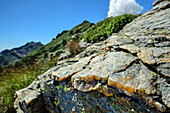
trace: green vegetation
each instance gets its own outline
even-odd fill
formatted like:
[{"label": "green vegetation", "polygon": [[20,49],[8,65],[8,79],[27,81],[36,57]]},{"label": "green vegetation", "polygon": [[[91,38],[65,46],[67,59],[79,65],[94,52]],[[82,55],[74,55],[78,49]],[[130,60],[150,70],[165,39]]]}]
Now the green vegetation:
[{"label": "green vegetation", "polygon": [[156,32],[161,34],[162,32],[163,34],[164,30],[159,30],[161,31],[156,31]]},{"label": "green vegetation", "polygon": [[137,17],[139,16],[128,14],[123,14],[125,15],[114,17],[116,18],[108,18],[94,25],[85,32],[84,35],[83,34],[80,38],[80,40],[83,39],[88,40],[86,41],[91,42],[93,43],[98,41],[102,37],[106,38],[110,36],[112,33],[116,33],[122,29],[126,24],[132,21]]},{"label": "green vegetation", "polygon": [[27,87],[32,81],[36,79],[37,76],[43,73],[52,67],[54,67],[57,60],[58,60],[58,56],[63,52],[61,51],[60,51],[56,53],[55,52],[60,49],[64,49],[66,42],[71,39],[70,38],[73,34],[78,33],[82,33],[94,24],[84,21],[83,23],[75,27],[69,31],[62,33],[62,35],[61,35],[46,45],[39,48],[28,55],[19,61],[4,68],[0,68],[0,113],[6,112],[7,113],[14,113],[15,111],[13,107],[14,97],[14,92],[18,90]]},{"label": "green vegetation", "polygon": [[62,107],[60,107],[63,112],[64,108]]},{"label": "green vegetation", "polygon": [[[46,45],[39,48],[28,55],[19,61],[4,68],[0,69],[0,113],[7,112],[7,113],[11,113],[15,112],[14,107],[13,109],[14,95],[15,91],[27,87],[32,81],[36,79],[37,76],[43,73],[52,67],[54,67],[57,60],[60,55],[64,49],[67,42],[69,42],[71,36],[77,33],[84,33],[81,37],[77,37],[80,39],[84,39],[88,41],[89,42],[96,42],[101,40],[98,40],[102,37],[106,38],[113,33],[115,33],[122,29],[124,25],[130,22],[135,18],[138,16],[130,15],[126,15],[128,14],[120,16],[113,18],[109,18],[102,21],[96,24],[95,25],[86,21],[70,30],[71,31],[65,31],[58,35],[56,39],[54,39],[49,43]],[[72,52],[72,49],[76,52],[78,52],[74,50],[75,48],[70,48]],[[65,92],[69,91],[67,90],[69,89],[64,89]],[[61,88],[61,85],[56,88]]]},{"label": "green vegetation", "polygon": [[66,88],[64,88],[64,92],[68,92],[68,89]]},{"label": "green vegetation", "polygon": [[52,62],[48,62],[50,63],[43,66],[37,66],[39,67],[38,69],[36,65],[33,65],[33,67],[26,67],[22,69],[24,70],[7,70],[8,72],[11,71],[10,73],[4,73],[3,72],[4,76],[0,77],[0,113],[6,112],[9,113],[13,113],[15,112],[13,108],[14,96],[15,91],[19,90],[26,87],[27,86],[32,83],[32,81],[36,79],[36,77],[43,73],[50,68],[54,66],[54,63]]},{"label": "green vegetation", "polygon": [[155,76],[157,76],[157,74],[156,73],[151,71],[151,74]]},{"label": "green vegetation", "polygon": [[59,91],[59,89],[63,89],[63,87],[64,86],[60,85],[55,87],[58,89]]},{"label": "green vegetation", "polygon": [[57,107],[60,103],[60,99],[58,98],[57,102],[54,102],[54,103]]}]

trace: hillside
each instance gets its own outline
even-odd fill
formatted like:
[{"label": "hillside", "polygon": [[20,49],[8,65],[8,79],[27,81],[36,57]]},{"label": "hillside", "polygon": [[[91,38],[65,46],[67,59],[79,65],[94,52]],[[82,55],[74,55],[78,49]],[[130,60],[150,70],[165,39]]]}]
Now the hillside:
[{"label": "hillside", "polygon": [[[157,0],[154,4],[153,9],[135,19],[135,20],[123,27],[119,27],[122,25],[121,21],[109,21],[111,18],[107,19],[100,25],[95,24],[82,34],[75,34],[70,37],[71,43],[76,45],[74,49],[69,43],[66,49],[65,47],[65,52],[61,53],[57,60],[56,65],[37,77],[29,86],[20,90],[16,91],[14,106],[18,113],[28,113],[32,112],[41,113],[46,113],[50,112],[55,113],[80,113],[85,112],[89,113],[96,112],[98,113],[133,112],[151,113],[170,112],[170,100],[169,96],[170,92],[169,76],[170,59],[169,55],[170,51],[170,34],[169,29],[170,1],[168,0]],[[75,38],[79,38],[79,44],[87,45],[77,54],[77,46],[75,43]],[[71,48],[70,52],[74,52],[73,57],[66,53],[67,49]],[[119,18],[123,18],[126,22],[129,17],[124,15]],[[109,29],[107,22],[111,23],[111,29]],[[115,26],[119,28],[114,34]],[[123,28],[123,30],[119,32],[118,31]],[[110,35],[106,35],[108,31]],[[99,36],[98,33],[102,33]]]},{"label": "hillside", "polygon": [[35,43],[36,42],[30,42],[20,47],[9,50],[8,49],[1,52],[0,55],[0,67],[3,67],[13,63],[21,59],[33,51],[37,49],[42,46],[44,45],[39,42]]},{"label": "hillside", "polygon": [[[94,24],[84,21],[82,24],[78,25],[72,29],[68,31],[65,31],[60,34],[56,36],[56,39],[54,39],[49,43],[48,44],[43,46],[32,52],[18,61],[5,67],[1,69],[0,70],[0,94],[0,112],[9,112],[13,113],[14,111],[13,107],[14,97],[14,92],[29,85],[37,76],[41,74],[45,71],[54,66],[55,66],[55,62],[56,62],[59,56],[64,50],[66,42],[70,39],[71,36],[77,33],[82,33]],[[55,56],[51,58],[51,54],[55,54]],[[56,51],[60,50],[59,51],[59,52]]]},{"label": "hillside", "polygon": [[[132,15],[126,15],[126,14],[115,18],[109,18],[95,24],[90,23],[87,21],[85,21],[77,26],[70,30],[66,30],[56,36],[56,38],[46,45],[43,46],[34,51],[15,63],[8,66],[3,69],[0,70],[0,86],[1,88],[0,93],[3,95],[0,95],[0,99],[2,103],[0,104],[1,112],[14,112],[13,106],[14,98],[14,92],[25,87],[29,85],[36,77],[49,69],[57,64],[57,61],[67,58],[73,57],[75,56],[84,50],[93,43],[101,41],[107,39],[106,33],[107,32],[108,34],[115,33],[122,29],[124,25],[136,18],[138,16]],[[101,30],[100,36],[104,36],[104,38],[100,39],[102,38],[98,36],[96,37],[95,35],[100,32]],[[93,38],[87,40],[87,37],[95,37],[95,41],[94,42]],[[79,50],[77,51],[76,52],[74,44],[76,44]],[[90,32],[90,36],[87,36],[88,32]],[[73,49],[74,53],[70,53]],[[117,29],[114,32],[113,29]],[[68,48],[72,48],[72,50],[70,49]],[[87,42],[92,42],[90,43]]]}]

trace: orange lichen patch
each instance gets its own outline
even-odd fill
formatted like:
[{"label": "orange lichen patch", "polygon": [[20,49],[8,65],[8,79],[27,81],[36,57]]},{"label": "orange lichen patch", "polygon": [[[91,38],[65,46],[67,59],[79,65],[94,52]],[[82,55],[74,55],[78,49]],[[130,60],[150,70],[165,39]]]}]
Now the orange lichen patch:
[{"label": "orange lichen patch", "polygon": [[145,89],[140,88],[142,89],[136,89],[133,87],[126,86],[126,84],[125,84],[121,81],[110,81],[109,79],[108,84],[108,85],[116,87],[122,90],[124,90],[124,91],[126,94],[131,96],[133,93],[137,93],[141,95],[137,97],[140,99],[142,98],[145,102],[147,102],[149,104],[154,106],[158,109],[163,112],[164,111],[166,110],[165,106],[160,103],[156,101],[151,97],[150,97],[148,93],[147,95]]},{"label": "orange lichen patch", "polygon": [[87,92],[90,91],[95,90],[106,95],[107,96],[113,96],[114,92],[113,94],[113,91],[108,88],[107,85],[102,85],[100,82],[100,81],[95,80],[86,82],[84,81],[74,80],[72,83],[72,84],[74,87],[75,88],[81,91]]},{"label": "orange lichen patch", "polygon": [[154,94],[156,91],[155,87],[152,85],[153,79],[155,75],[152,75],[152,72],[146,68],[146,67],[139,64],[134,64],[125,71],[111,74],[112,75],[109,75],[108,81],[108,85],[118,87],[118,88],[123,90],[132,94],[132,93],[136,92],[136,90],[143,92],[147,94]]},{"label": "orange lichen patch", "polygon": [[27,105],[31,104],[36,98],[37,100],[37,98],[39,94],[39,93],[35,91],[32,92],[23,99]]},{"label": "orange lichen patch", "polygon": [[[85,82],[92,81],[96,79],[96,76],[94,75],[86,75],[86,77],[81,76],[81,77],[78,78],[78,80],[85,81]],[[72,82],[74,79],[74,77],[72,77]],[[77,74],[78,77],[80,74]],[[80,73],[81,73],[81,72],[80,71]]]},{"label": "orange lichen patch", "polygon": [[107,65],[105,65],[101,63],[102,64],[98,63],[94,63],[96,64],[91,66],[93,67],[88,67],[85,69],[81,71],[73,76],[72,75],[72,80],[73,82],[75,78],[76,79],[81,80],[86,82],[96,80],[105,80],[105,82],[108,78],[109,73],[110,75],[110,71],[107,67]]},{"label": "orange lichen patch", "polygon": [[130,63],[137,59],[137,58],[127,53],[123,52],[116,52],[114,53],[108,53],[106,57],[108,59],[104,59],[104,57],[103,55],[96,57],[93,59],[92,60],[88,67],[80,72],[76,74],[71,78],[73,78],[72,80],[76,79],[76,78],[80,80],[89,81],[94,80],[92,79],[99,80],[107,80],[109,75],[112,73],[117,72],[121,70],[127,69],[126,68],[129,64],[130,66]]},{"label": "orange lichen patch", "polygon": [[156,61],[159,63],[157,64],[166,63],[170,63],[170,55],[169,58],[156,58]]},{"label": "orange lichen patch", "polygon": [[156,61],[155,61],[153,56],[153,52],[151,48],[141,48],[141,52],[137,54],[138,58],[142,60],[144,63],[151,64],[152,65],[156,63]]},{"label": "orange lichen patch", "polygon": [[94,55],[84,58],[80,59],[79,62],[72,64],[74,65],[69,65],[65,67],[61,68],[58,70],[54,72],[52,72],[52,75],[56,77],[56,79],[60,81],[65,79],[71,76],[72,76],[77,73],[81,71],[82,69],[83,71],[83,67],[89,63],[92,57],[93,59]]},{"label": "orange lichen patch", "polygon": [[170,48],[166,47],[162,48],[141,48],[141,52],[136,55],[140,58],[138,59],[140,59],[145,63],[153,65],[156,63],[160,64],[161,63],[169,63],[170,61],[170,55],[169,57],[170,52]]},{"label": "orange lichen patch", "polygon": [[79,72],[79,71],[75,72],[70,74],[71,75],[65,76],[59,79],[59,81],[61,81],[69,77],[74,75],[75,74]]},{"label": "orange lichen patch", "polygon": [[[108,79],[108,75],[102,77],[101,75],[101,77],[97,75],[92,75],[94,74],[90,72],[85,75],[81,75],[87,72],[85,71],[89,71],[87,70],[84,70],[80,71],[80,72],[75,74],[72,78],[72,81],[77,80],[85,81],[86,82],[96,80],[101,80],[106,81]],[[90,75],[90,73],[91,73],[91,74]]]},{"label": "orange lichen patch", "polygon": [[140,49],[135,45],[133,44],[125,44],[127,45],[123,45],[119,47],[121,48],[128,51],[133,54],[134,53],[138,53]]},{"label": "orange lichen patch", "polygon": [[123,86],[125,85],[118,82],[114,82],[109,80],[108,83],[108,85],[116,87],[122,90],[130,92],[128,94],[130,93],[131,94],[132,94],[137,91],[132,87],[127,86]]}]

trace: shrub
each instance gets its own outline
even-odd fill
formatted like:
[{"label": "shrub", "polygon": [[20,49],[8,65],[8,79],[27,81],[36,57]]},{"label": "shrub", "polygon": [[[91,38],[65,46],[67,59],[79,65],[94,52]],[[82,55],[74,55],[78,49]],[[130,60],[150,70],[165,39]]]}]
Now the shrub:
[{"label": "shrub", "polygon": [[71,40],[67,42],[66,47],[71,54],[71,56],[76,55],[76,54],[81,52],[81,48],[80,48],[78,40],[72,39]]},{"label": "shrub", "polygon": [[110,36],[112,33],[116,33],[122,29],[126,24],[132,21],[137,17],[139,16],[137,15],[127,14],[123,14],[125,15],[114,17],[116,18],[111,17],[104,20],[94,25],[86,31],[85,31],[84,35],[83,35],[79,38],[81,39],[79,40],[84,39],[89,42],[93,43],[99,41],[100,38],[102,37],[106,38]]}]

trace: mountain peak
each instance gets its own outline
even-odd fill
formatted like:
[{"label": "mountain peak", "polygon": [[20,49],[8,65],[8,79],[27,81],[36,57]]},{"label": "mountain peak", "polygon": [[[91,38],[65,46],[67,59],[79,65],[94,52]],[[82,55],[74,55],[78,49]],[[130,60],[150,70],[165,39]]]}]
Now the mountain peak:
[{"label": "mountain peak", "polygon": [[12,50],[7,49],[2,51],[0,54],[0,67],[3,67],[15,62],[27,55],[31,52],[44,45],[40,42],[36,42],[30,41],[32,42],[29,42],[22,46],[16,48],[10,49]]}]

